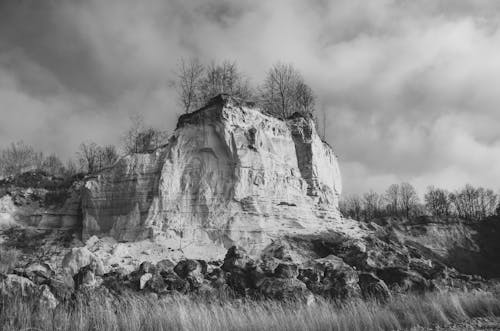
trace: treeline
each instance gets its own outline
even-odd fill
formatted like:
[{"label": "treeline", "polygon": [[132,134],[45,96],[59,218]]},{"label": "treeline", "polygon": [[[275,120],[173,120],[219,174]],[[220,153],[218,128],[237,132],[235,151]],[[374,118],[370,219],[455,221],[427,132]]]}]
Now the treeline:
[{"label": "treeline", "polygon": [[252,86],[247,75],[242,73],[235,62],[225,61],[218,63],[203,64],[197,59],[186,60],[182,59],[178,67],[176,84],[178,95],[178,101],[186,114],[203,106],[213,97],[222,93],[245,99],[250,99],[256,102],[266,113],[279,118],[286,118],[296,112],[312,114],[315,103],[315,95],[300,73],[293,65],[279,62],[275,64],[269,69],[263,82],[257,86]]},{"label": "treeline", "polygon": [[167,132],[145,125],[141,115],[131,116],[131,124],[130,128],[126,130],[121,139],[121,152],[115,145],[101,145],[90,141],[81,143],[74,157],[64,162],[55,154],[46,155],[36,150],[31,146],[21,141],[12,143],[8,146],[0,150],[0,178],[18,174],[29,171],[42,171],[50,175],[66,178],[79,174],[89,174],[98,172],[113,165],[119,158],[121,153],[125,154],[136,153],[144,153],[149,152],[166,143],[167,137]]},{"label": "treeline", "polygon": [[428,187],[422,202],[412,184],[405,182],[400,184],[391,184],[384,193],[380,194],[372,190],[362,195],[351,195],[342,199],[339,205],[341,212],[344,216],[363,221],[369,221],[375,218],[388,216],[403,217],[409,219],[424,215],[442,217],[457,217],[472,221],[479,221],[496,214],[500,215],[500,197],[493,190],[474,186],[468,184],[461,189],[452,192],[432,186]]}]

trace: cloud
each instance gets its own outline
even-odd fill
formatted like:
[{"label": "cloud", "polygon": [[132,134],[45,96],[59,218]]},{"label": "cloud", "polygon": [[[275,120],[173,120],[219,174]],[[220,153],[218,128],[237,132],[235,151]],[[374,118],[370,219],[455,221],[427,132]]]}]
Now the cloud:
[{"label": "cloud", "polygon": [[131,113],[142,112],[149,122],[170,130],[174,128],[179,110],[172,85],[179,58],[197,56],[208,62],[213,59],[234,59],[255,85],[262,80],[268,67],[278,60],[294,63],[317,93],[318,111],[327,113],[327,138],[339,155],[347,193],[366,191],[371,188],[381,190],[394,181],[411,181],[422,191],[431,184],[453,188],[466,182],[498,188],[500,173],[495,170],[499,154],[500,94],[495,90],[500,82],[500,34],[498,27],[500,8],[498,1],[374,0],[301,1],[297,0],[253,1],[150,0],[141,3],[132,0],[90,1],[7,1],[0,3],[0,137],[2,144],[21,139],[46,151],[55,151],[66,157],[71,156],[81,141],[90,139],[100,143],[117,143]]}]

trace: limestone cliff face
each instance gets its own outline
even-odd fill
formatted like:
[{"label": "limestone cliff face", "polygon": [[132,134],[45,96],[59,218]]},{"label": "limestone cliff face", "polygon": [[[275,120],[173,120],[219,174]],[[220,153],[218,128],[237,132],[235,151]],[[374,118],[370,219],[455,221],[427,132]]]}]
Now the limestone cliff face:
[{"label": "limestone cliff face", "polygon": [[285,235],[306,234],[324,231],[339,217],[338,201],[341,190],[340,174],[335,154],[329,146],[321,141],[311,119],[297,116],[284,121],[264,115],[256,109],[226,97],[219,97],[205,107],[193,113],[181,116],[176,129],[167,145],[150,154],[135,154],[124,157],[113,167],[88,180],[83,193],[83,237],[87,238],[92,235],[111,236],[120,241],[128,241],[160,237],[179,241],[179,248],[204,245],[223,249],[236,243],[252,251],[261,249],[274,239]]}]

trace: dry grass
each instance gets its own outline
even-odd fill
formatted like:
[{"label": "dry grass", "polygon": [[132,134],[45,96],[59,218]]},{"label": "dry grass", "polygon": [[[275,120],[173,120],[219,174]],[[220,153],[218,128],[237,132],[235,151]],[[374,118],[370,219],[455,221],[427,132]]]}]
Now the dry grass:
[{"label": "dry grass", "polygon": [[326,301],[322,301],[309,305],[302,302],[249,301],[228,300],[218,301],[178,296],[172,296],[160,300],[142,295],[125,295],[113,301],[97,296],[84,297],[71,304],[62,305],[52,311],[19,299],[4,303],[0,316],[1,330],[353,330],[400,330],[418,326],[443,325],[476,317],[500,315],[500,300],[491,293],[481,292],[467,293],[433,293],[422,296],[403,296],[395,298],[387,304],[357,300],[342,304]]},{"label": "dry grass", "polygon": [[15,267],[18,262],[20,254],[19,250],[0,247],[0,273],[8,273]]}]

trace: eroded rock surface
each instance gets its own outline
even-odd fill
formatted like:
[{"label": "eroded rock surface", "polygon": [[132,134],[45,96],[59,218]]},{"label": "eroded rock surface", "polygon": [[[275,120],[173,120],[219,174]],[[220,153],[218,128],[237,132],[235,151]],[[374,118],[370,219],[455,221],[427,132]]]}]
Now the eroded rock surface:
[{"label": "eroded rock surface", "polygon": [[311,117],[295,116],[285,121],[270,117],[231,98],[221,96],[199,111],[181,116],[177,127],[168,144],[150,154],[134,154],[123,158],[112,168],[104,171],[86,182],[83,203],[83,234],[85,239],[93,235],[114,237],[117,241],[135,241],[147,238],[164,238],[165,242],[189,255],[195,256],[203,253],[202,257],[222,257],[227,248],[235,244],[242,246],[251,253],[259,252],[273,240],[287,234],[318,233],[328,230],[339,218],[338,201],[341,190],[340,175],[336,157],[332,149],[318,137]]}]

